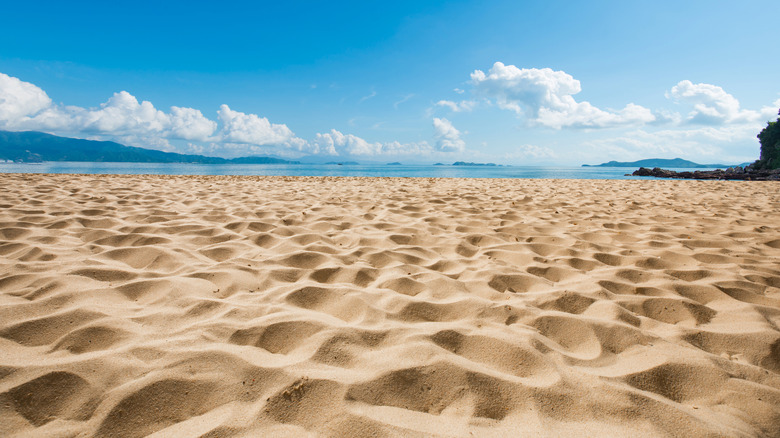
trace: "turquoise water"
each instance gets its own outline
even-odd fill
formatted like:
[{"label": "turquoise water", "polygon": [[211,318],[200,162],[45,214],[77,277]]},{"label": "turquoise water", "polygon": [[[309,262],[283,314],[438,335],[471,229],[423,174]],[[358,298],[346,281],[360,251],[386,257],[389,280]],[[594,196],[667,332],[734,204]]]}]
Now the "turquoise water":
[{"label": "turquoise water", "polygon": [[[229,164],[131,163],[55,162],[38,164],[0,163],[0,173],[68,173],[91,174],[150,174],[173,175],[267,175],[290,176],[358,176],[381,177],[431,177],[454,178],[543,178],[566,179],[648,179],[640,177],[624,176],[637,169],[633,168],[510,166],[506,167],[480,166],[388,165],[381,164],[371,165],[341,165],[307,164],[286,165],[278,164],[269,165],[259,164]],[[673,169],[677,170],[693,170],[691,169]]]}]

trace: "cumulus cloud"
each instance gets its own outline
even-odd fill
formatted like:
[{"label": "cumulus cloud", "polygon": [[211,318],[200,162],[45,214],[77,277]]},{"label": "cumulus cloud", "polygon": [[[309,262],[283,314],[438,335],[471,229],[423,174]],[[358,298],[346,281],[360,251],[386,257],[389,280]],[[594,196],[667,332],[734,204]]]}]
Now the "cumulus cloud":
[{"label": "cumulus cloud", "polygon": [[[183,140],[179,148],[182,152],[219,154],[233,156],[244,154],[276,154],[284,156],[300,156],[303,152],[334,155],[427,155],[436,151],[426,141],[405,143],[397,142],[371,142],[352,134],[344,134],[334,129],[317,135],[311,142],[298,138],[287,125],[272,123],[265,117],[233,110],[227,105],[221,105],[217,113],[217,120],[210,120],[198,109],[172,106],[168,112],[158,109],[149,101],[141,101],[127,91],[115,92],[106,102],[92,108],[54,104],[43,90],[31,83],[0,73],[0,129],[14,130],[39,130],[56,134],[100,140],[111,139],[121,143],[170,151],[176,151],[171,140]],[[459,132],[445,119],[435,119],[437,151],[463,151],[463,143]],[[410,99],[414,95],[407,95],[398,104]]]},{"label": "cumulus cloud", "polygon": [[332,155],[381,155],[379,154],[394,155],[427,154],[431,152],[431,147],[425,142],[421,142],[401,143],[396,141],[383,143],[377,142],[369,142],[360,137],[350,134],[344,134],[334,128],[330,132],[324,133],[317,133],[315,139],[311,142],[312,148],[312,153],[320,153]]},{"label": "cumulus cloud", "polygon": [[381,143],[370,143],[360,137],[350,134],[344,134],[333,128],[329,133],[317,133],[313,142],[316,151],[332,155],[338,155],[341,153],[346,153],[352,155],[374,155],[381,151]]},{"label": "cumulus cloud", "polygon": [[682,80],[665,95],[679,102],[693,104],[694,108],[688,115],[687,122],[696,124],[711,125],[717,125],[755,122],[765,118],[765,111],[756,111],[741,109],[739,101],[733,96],[720,87],[715,85],[703,83],[694,84],[689,80]]},{"label": "cumulus cloud", "polygon": [[0,73],[0,127],[13,130],[25,129],[72,133],[81,133],[85,135],[105,134],[135,144],[141,143],[156,146],[167,146],[166,138],[205,141],[216,131],[217,124],[203,116],[199,110],[190,108],[172,107],[169,114],[155,108],[151,102],[145,101],[139,102],[137,98],[125,91],[118,92],[97,108],[90,109],[74,106],[54,105],[44,91],[34,85]]},{"label": "cumulus cloud", "polygon": [[267,145],[282,145],[293,146],[299,149],[304,149],[305,141],[296,137],[292,131],[284,124],[271,124],[267,118],[232,110],[224,103],[217,113],[222,124],[221,139],[227,142],[262,146]]},{"label": "cumulus cloud", "polygon": [[0,73],[0,126],[7,126],[13,122],[36,114],[47,108],[51,105],[51,100],[45,92],[36,86],[30,83],[21,81],[17,78]]},{"label": "cumulus cloud", "polygon": [[143,101],[139,103],[137,99],[125,90],[115,94],[97,110],[75,111],[76,122],[81,129],[90,132],[108,132],[116,134],[162,133],[169,123],[169,116],[163,112],[154,108],[151,102]]},{"label": "cumulus cloud", "polygon": [[149,101],[141,101],[126,91],[117,92],[97,108],[86,108],[74,106],[55,105],[43,90],[34,85],[0,73],[0,128],[14,130],[39,130],[66,135],[79,135],[92,138],[108,137],[125,143],[167,150],[171,149],[168,139],[176,139],[193,141],[230,143],[259,146],[274,145],[303,150],[307,147],[307,142],[297,137],[286,125],[270,123],[267,118],[232,110],[226,105],[222,105],[217,113],[221,126],[219,131],[217,122],[205,117],[201,111],[193,108],[172,106],[169,113],[158,109]]},{"label": "cumulus cloud", "polygon": [[487,74],[480,70],[476,70],[470,75],[475,94],[494,102],[501,108],[511,110],[526,117],[533,123],[557,129],[565,127],[584,128],[599,128],[646,123],[654,121],[655,117],[650,110],[641,106],[631,103],[619,111],[608,111],[600,109],[585,101],[581,102],[576,101],[573,96],[581,91],[580,82],[567,73],[546,68],[540,69],[533,68],[527,69],[496,62]]},{"label": "cumulus cloud", "polygon": [[170,130],[173,137],[189,140],[205,141],[210,138],[217,128],[217,123],[205,117],[200,110],[189,108],[172,106],[170,118]]},{"label": "cumulus cloud", "polygon": [[737,99],[719,86],[710,84],[695,84],[687,79],[679,82],[666,93],[666,97],[681,103],[693,104],[693,110],[689,113],[685,122],[692,124],[717,126],[735,124],[751,124],[762,123],[777,116],[777,110],[780,105],[780,99],[776,100],[771,106],[765,106],[757,111],[742,109]]},{"label": "cumulus cloud", "polygon": [[695,107],[684,120],[678,113],[660,113],[670,121],[668,129],[650,130],[639,129],[627,132],[617,137],[603,138],[587,141],[583,145],[592,148],[601,154],[624,160],[629,160],[654,156],[677,156],[701,162],[709,160],[730,163],[736,163],[755,160],[758,156],[759,146],[755,135],[763,128],[765,121],[776,119],[780,98],[770,106],[765,106],[757,111],[741,109],[738,100],[727,93],[720,87],[708,84],[695,84],[688,80],[680,82],[667,93],[667,97],[682,103],[691,103]]},{"label": "cumulus cloud", "polygon": [[435,134],[436,146],[437,150],[445,152],[462,152],[465,148],[465,142],[460,137],[461,134],[459,130],[454,127],[450,121],[445,118],[434,118],[433,123]]}]

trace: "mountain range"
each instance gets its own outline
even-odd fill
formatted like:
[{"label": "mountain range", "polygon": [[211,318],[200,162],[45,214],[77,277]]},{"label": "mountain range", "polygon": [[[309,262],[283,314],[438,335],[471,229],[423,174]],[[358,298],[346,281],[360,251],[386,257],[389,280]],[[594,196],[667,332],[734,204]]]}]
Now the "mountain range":
[{"label": "mountain range", "polygon": [[[642,167],[648,167],[652,168],[656,167],[665,168],[725,168],[738,166],[734,164],[701,164],[679,158],[669,159],[654,158],[650,159],[646,159],[630,162],[609,161],[609,162],[596,165],[591,165],[583,164],[582,167],[631,167],[635,168]],[[750,163],[737,164],[744,167]]]},{"label": "mountain range", "polygon": [[[65,161],[86,162],[118,162],[165,163],[230,164],[300,164],[301,162],[266,156],[251,156],[228,159],[219,157],[176,153],[123,145],[112,141],[99,141],[62,137],[34,131],[20,132],[0,131],[0,160],[19,162]],[[637,167],[684,168],[725,168],[735,166],[724,164],[701,164],[679,158],[671,159],[652,158],[630,162],[611,161],[596,165],[582,164],[583,167]],[[497,166],[492,163],[455,162],[452,166]],[[309,162],[313,157],[305,157],[300,159]],[[359,164],[351,161],[337,164]],[[751,163],[741,163],[743,167]]]},{"label": "mountain range", "polygon": [[257,156],[244,157],[229,159],[199,155],[182,154],[128,146],[109,141],[98,141],[61,137],[35,131],[19,132],[0,131],[0,160],[8,160],[16,162],[31,162],[54,161],[167,163],[231,164],[300,164],[300,162],[271,157]]}]

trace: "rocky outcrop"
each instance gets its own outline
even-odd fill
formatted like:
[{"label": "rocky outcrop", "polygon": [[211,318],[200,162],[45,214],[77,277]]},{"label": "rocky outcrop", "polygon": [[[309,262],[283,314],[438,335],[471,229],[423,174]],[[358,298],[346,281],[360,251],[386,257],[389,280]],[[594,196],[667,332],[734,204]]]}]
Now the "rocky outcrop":
[{"label": "rocky outcrop", "polygon": [[764,181],[769,180],[776,181],[780,181],[780,169],[767,170],[761,169],[755,169],[751,167],[743,168],[738,166],[736,167],[730,167],[725,170],[720,169],[704,171],[684,171],[680,172],[658,168],[649,169],[642,167],[630,174],[634,176],[649,176],[661,178],[696,179],[735,180],[753,180]]}]

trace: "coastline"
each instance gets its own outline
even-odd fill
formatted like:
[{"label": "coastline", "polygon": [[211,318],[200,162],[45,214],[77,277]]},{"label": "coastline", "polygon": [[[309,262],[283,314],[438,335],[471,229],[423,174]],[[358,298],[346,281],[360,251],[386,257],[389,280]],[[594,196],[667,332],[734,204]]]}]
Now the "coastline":
[{"label": "coastline", "polygon": [[660,178],[689,179],[710,180],[733,180],[756,181],[780,181],[780,169],[744,169],[738,166],[725,169],[685,171],[676,171],[658,168],[649,169],[642,167],[631,174],[633,176],[650,176]]},{"label": "coastline", "polygon": [[771,435],[780,421],[780,231],[780,197],[773,182],[330,177],[128,175],[0,174],[0,433],[143,436],[152,433],[185,436],[209,434],[443,436],[535,434],[588,435]]},{"label": "coastline", "polygon": [[616,168],[570,166],[554,167],[530,166],[489,166],[385,165],[381,164],[341,165],[304,164],[298,165],[255,165],[227,164],[229,165],[121,163],[50,162],[39,164],[0,164],[0,174],[34,173],[40,174],[140,174],[181,175],[235,175],[258,176],[316,176],[450,178],[565,179],[642,179],[638,177],[626,176],[626,169]]}]

